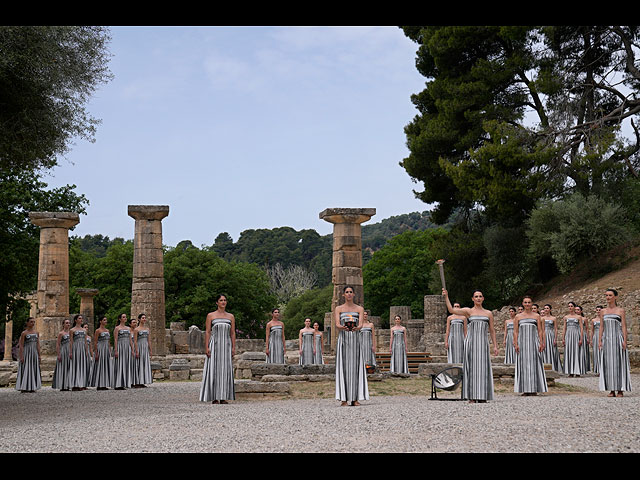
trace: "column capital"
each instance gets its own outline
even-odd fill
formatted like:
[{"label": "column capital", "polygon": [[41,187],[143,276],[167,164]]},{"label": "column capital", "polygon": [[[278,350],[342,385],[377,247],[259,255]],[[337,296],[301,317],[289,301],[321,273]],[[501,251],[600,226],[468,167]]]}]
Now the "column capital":
[{"label": "column capital", "polygon": [[43,228],[65,228],[69,229],[79,223],[79,214],[74,212],[29,212],[29,220],[33,224]]},{"label": "column capital", "polygon": [[82,288],[76,288],[76,293],[82,297],[92,297],[96,295],[99,291],[98,289]]},{"label": "column capital", "polygon": [[367,221],[376,214],[376,208],[328,208],[319,213],[319,218],[333,224],[340,223],[354,223],[359,224]]},{"label": "column capital", "polygon": [[169,205],[128,205],[128,215],[132,217],[137,220],[161,220],[166,217],[169,213]]}]

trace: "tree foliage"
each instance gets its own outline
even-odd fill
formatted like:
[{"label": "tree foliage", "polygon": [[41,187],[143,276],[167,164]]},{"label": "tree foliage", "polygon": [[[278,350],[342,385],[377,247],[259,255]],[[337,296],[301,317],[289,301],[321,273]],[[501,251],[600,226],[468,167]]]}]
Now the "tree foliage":
[{"label": "tree foliage", "polygon": [[[640,137],[634,121],[640,113],[640,73],[636,67],[639,27],[569,26],[537,27],[513,26],[437,26],[433,27],[403,27],[405,34],[419,45],[416,64],[418,71],[428,79],[425,90],[411,97],[419,113],[405,129],[410,155],[400,163],[413,179],[423,183],[424,190],[415,194],[426,203],[434,203],[433,221],[442,224],[457,207],[470,209],[479,204],[491,219],[507,226],[521,224],[540,198],[554,198],[575,191],[584,195],[601,193],[610,171],[618,169],[636,177],[640,161],[637,154],[640,147]],[[621,129],[625,121],[634,134],[625,138]]]},{"label": "tree foliage", "polygon": [[99,85],[108,82],[112,77],[107,66],[110,55],[106,48],[110,38],[108,29],[101,27],[49,26],[2,26],[0,31],[0,164],[5,168],[34,171],[51,168],[57,164],[58,156],[67,152],[73,139],[77,137],[92,141],[99,121],[91,116],[86,109],[86,103]]},{"label": "tree foliage", "polygon": [[330,312],[333,295],[333,285],[328,285],[320,288],[313,288],[306,291],[300,295],[291,299],[287,304],[283,312],[282,320],[285,325],[285,334],[287,339],[294,339],[298,338],[299,330],[304,327],[304,321],[307,317],[311,319],[313,323],[318,322],[320,326],[320,330],[323,330],[325,313]]}]

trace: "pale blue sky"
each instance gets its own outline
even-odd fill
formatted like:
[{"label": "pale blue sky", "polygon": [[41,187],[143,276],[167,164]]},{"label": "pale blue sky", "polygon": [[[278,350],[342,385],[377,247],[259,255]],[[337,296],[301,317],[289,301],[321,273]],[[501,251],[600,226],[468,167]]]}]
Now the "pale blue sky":
[{"label": "pale blue sky", "polygon": [[411,181],[399,162],[408,155],[404,128],[417,113],[409,98],[424,88],[425,79],[415,70],[416,45],[395,27],[112,27],[110,71],[116,76],[109,84],[101,86],[89,104],[90,113],[102,120],[93,143],[80,140],[46,180],[51,187],[71,183],[91,201],[73,235],[97,234],[133,238],[133,221],[127,214],[128,204],[169,204],[171,213],[163,221],[163,243],[172,246],[187,238],[197,245],[210,245],[219,232],[227,231],[236,242],[242,230],[286,226],[329,234],[333,227],[317,217],[326,207],[376,207],[377,213],[370,224],[396,214],[427,210],[429,206],[415,199],[412,189],[422,190],[422,186]]}]

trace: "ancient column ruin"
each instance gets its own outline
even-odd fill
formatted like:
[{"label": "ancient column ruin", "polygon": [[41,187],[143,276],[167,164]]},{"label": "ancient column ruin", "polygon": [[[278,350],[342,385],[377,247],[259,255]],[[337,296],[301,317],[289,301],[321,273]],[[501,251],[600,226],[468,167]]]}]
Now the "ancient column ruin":
[{"label": "ancient column ruin", "polygon": [[57,334],[61,330],[64,319],[69,318],[69,243],[68,230],[79,223],[79,214],[71,212],[29,212],[29,218],[32,223],[40,227],[40,242],[37,293],[37,304],[36,327],[40,334],[41,351],[43,355],[55,354]]},{"label": "ancient column ruin", "polygon": [[131,307],[131,318],[137,318],[139,314],[145,313],[150,330],[150,341],[154,355],[166,355],[165,338],[165,297],[162,240],[162,221],[169,213],[169,206],[157,205],[128,205],[128,215],[135,219],[134,250]]},{"label": "ancient column ruin", "polygon": [[437,349],[437,345],[444,341],[444,335],[446,331],[446,322],[449,315],[443,295],[424,295],[424,343],[428,351],[433,352]]},{"label": "ancient column ruin", "polygon": [[80,308],[80,313],[85,321],[89,327],[89,333],[92,337],[95,330],[94,305],[94,301],[93,297],[98,293],[98,289],[80,288],[76,289],[76,293],[81,297]]},{"label": "ancient column ruin", "polygon": [[[361,224],[369,220],[376,212],[376,208],[327,208],[319,214],[320,218],[334,225],[333,230],[333,250],[332,271],[333,295],[331,309],[332,315],[336,307],[344,302],[342,294],[344,286],[349,285],[353,287],[355,292],[354,302],[362,306],[364,299],[362,271],[362,249]],[[337,335],[336,328],[331,328],[331,349],[335,350]]]}]

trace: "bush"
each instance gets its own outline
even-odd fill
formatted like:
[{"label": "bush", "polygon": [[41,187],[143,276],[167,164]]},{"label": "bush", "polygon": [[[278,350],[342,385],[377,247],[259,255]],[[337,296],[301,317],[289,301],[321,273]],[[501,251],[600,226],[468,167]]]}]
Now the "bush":
[{"label": "bush", "polygon": [[629,240],[632,235],[625,210],[619,205],[593,196],[586,197],[577,193],[565,199],[543,204],[532,211],[528,224],[527,236],[530,240],[529,250],[537,259],[549,254],[554,259],[560,273],[567,274],[580,260],[591,259],[590,267],[593,273],[607,263],[605,259],[598,258],[602,253]]}]

